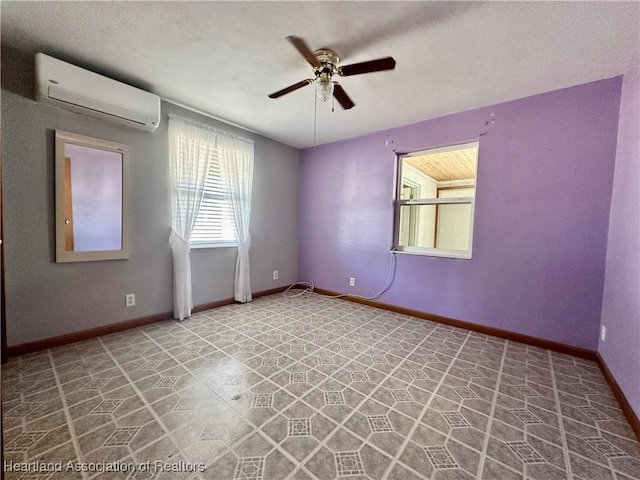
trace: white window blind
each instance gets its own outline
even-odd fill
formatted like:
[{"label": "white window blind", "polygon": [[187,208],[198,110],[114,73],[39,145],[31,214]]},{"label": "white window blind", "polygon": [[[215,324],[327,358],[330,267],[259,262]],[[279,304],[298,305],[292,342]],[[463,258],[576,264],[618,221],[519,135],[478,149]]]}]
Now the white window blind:
[{"label": "white window blind", "polygon": [[222,170],[218,148],[212,150],[212,157],[207,174],[202,202],[195,225],[190,238],[190,244],[195,246],[213,244],[237,245],[237,238],[234,217],[226,175]]},{"label": "white window blind", "polygon": [[[195,224],[191,233],[189,243],[191,247],[237,246],[238,242],[229,188],[229,184],[226,174],[223,170],[219,149],[216,144],[214,147],[201,145],[200,150],[200,155],[210,155],[207,172],[203,172],[206,176],[202,200]],[[195,185],[184,183],[180,187],[181,193],[186,197],[195,194]],[[185,136],[179,140],[185,149],[193,148],[192,141]]]}]

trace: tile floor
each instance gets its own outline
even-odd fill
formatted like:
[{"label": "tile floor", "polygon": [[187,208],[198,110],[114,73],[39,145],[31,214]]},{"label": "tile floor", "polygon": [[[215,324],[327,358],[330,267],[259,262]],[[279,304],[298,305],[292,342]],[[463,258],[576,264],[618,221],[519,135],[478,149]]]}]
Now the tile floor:
[{"label": "tile floor", "polygon": [[[344,477],[358,479],[564,479],[617,480],[640,479],[640,447],[595,363],[528,346],[319,295],[289,299],[276,294],[244,305],[224,307],[199,314],[181,323],[170,321],[13,359],[3,369],[2,389],[5,461],[22,462],[78,462],[88,472],[63,471],[37,474],[6,471],[5,478],[108,479],[330,479]],[[105,461],[123,471],[95,473]],[[206,470],[193,473],[199,462]]]}]

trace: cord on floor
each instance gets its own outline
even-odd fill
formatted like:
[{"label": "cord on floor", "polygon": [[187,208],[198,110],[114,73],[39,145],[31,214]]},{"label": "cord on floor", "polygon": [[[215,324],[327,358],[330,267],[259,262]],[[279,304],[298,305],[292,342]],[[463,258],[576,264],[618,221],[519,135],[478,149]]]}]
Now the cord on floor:
[{"label": "cord on floor", "polygon": [[[374,295],[369,297],[353,294],[325,295],[331,298],[343,298],[347,297],[358,298],[364,300],[373,300],[378,298],[387,291],[389,290],[395,278],[396,268],[396,260],[395,253],[392,250],[387,278],[384,288]],[[303,296],[309,297],[313,295],[319,295],[314,290],[314,283],[310,281],[308,282],[297,282],[289,286],[282,294],[287,300]],[[307,285],[307,287],[301,292],[294,295],[287,295],[287,292],[298,285]]]}]

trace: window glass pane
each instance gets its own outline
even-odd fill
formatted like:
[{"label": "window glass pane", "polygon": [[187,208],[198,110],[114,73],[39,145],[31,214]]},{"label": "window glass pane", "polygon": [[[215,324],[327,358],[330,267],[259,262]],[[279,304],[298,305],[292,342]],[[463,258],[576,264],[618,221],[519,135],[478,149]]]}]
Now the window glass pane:
[{"label": "window glass pane", "polygon": [[434,248],[435,240],[435,229],[437,209],[435,205],[403,205],[400,210],[400,246],[405,246],[429,248]]},{"label": "window glass pane", "polygon": [[472,146],[433,151],[433,154],[427,151],[423,154],[407,156],[402,159],[402,184],[412,185],[418,188],[419,197],[413,198],[436,198],[436,189],[451,186],[474,185],[476,176],[477,145]]},{"label": "window glass pane", "polygon": [[469,247],[469,236],[471,213],[471,204],[442,204],[437,206],[436,239],[436,248],[467,251]]},{"label": "window glass pane", "polygon": [[[457,250],[467,250],[469,247],[469,234],[471,214],[471,204],[450,204],[438,206],[436,246],[438,248]],[[438,198],[475,197],[475,188],[471,187],[462,188],[452,187],[441,189],[438,190]]]},{"label": "window glass pane", "polygon": [[400,211],[400,217],[399,246],[408,247],[435,248],[466,251],[469,247],[471,204],[440,204],[438,205],[402,205]]}]

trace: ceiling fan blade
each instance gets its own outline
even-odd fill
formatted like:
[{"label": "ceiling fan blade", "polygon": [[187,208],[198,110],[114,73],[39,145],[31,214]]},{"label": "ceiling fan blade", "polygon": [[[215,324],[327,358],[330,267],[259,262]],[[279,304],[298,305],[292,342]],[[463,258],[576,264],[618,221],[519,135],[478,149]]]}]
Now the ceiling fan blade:
[{"label": "ceiling fan blade", "polygon": [[307,79],[290,86],[269,95],[269,98],[275,99],[284,95],[290,93],[307,85],[314,81],[310,79]]},{"label": "ceiling fan blade", "polygon": [[396,64],[395,60],[391,57],[387,57],[378,59],[339,67],[339,74],[342,76],[349,76],[374,72],[394,69]]},{"label": "ceiling fan blade", "polygon": [[298,37],[292,36],[288,36],[287,38],[301,54],[312,66],[316,68],[320,68],[321,64],[307,45],[305,41]]},{"label": "ceiling fan blade", "polygon": [[352,109],[355,105],[346,93],[342,86],[336,83],[334,85],[334,90],[333,94],[334,96],[345,110]]}]

